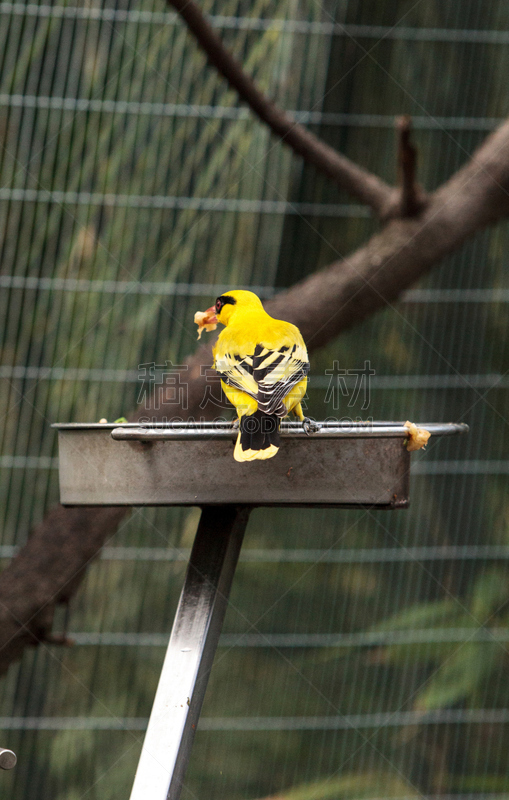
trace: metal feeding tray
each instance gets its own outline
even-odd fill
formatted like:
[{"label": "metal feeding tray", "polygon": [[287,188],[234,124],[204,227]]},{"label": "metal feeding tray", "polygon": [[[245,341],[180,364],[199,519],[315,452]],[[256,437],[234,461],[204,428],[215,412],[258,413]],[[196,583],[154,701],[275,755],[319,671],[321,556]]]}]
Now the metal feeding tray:
[{"label": "metal feeding tray", "polygon": [[[300,423],[282,423],[281,449],[273,459],[239,464],[232,458],[236,433],[231,423],[115,424],[58,424],[61,503],[68,505],[197,505],[203,507],[130,798],[134,800],[179,800],[205,692],[250,511],[254,506],[313,506],[383,508],[394,509],[408,506],[410,455],[404,444],[409,432],[402,422],[325,422],[317,423],[317,430],[308,437]],[[466,424],[421,424],[434,436],[467,432]]]},{"label": "metal feeding tray", "polygon": [[[404,446],[408,431],[401,422],[371,422],[320,422],[316,432],[308,436],[300,423],[283,422],[281,428],[281,447],[277,456],[269,460],[239,463],[233,459],[233,447],[237,434],[231,423],[113,424],[58,424],[61,502],[65,505],[214,505],[232,504],[263,505],[312,505],[346,507],[365,505],[390,508],[408,507],[410,454]],[[465,424],[422,424],[433,436],[455,434],[469,429]]]}]

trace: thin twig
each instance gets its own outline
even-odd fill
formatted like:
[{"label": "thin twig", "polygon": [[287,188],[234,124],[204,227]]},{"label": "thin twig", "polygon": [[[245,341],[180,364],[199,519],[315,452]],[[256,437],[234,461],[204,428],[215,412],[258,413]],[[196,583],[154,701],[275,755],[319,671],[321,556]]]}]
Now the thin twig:
[{"label": "thin twig", "polygon": [[263,94],[252,79],[244,71],[242,66],[224,46],[221,40],[204,16],[194,0],[166,0],[181,16],[212,64],[237,92],[242,100],[247,103],[260,120],[269,126],[272,131],[297,153],[336,183],[340,187],[359,200],[371,207],[378,216],[384,216],[385,210],[393,196],[393,189],[375,175],[363,169],[335,150],[294,120],[291,116]]},{"label": "thin twig", "polygon": [[397,119],[396,124],[398,136],[398,180],[400,188],[399,217],[410,217],[415,216],[423,210],[427,203],[427,197],[417,182],[417,151],[411,140],[411,118],[407,116],[402,116]]}]

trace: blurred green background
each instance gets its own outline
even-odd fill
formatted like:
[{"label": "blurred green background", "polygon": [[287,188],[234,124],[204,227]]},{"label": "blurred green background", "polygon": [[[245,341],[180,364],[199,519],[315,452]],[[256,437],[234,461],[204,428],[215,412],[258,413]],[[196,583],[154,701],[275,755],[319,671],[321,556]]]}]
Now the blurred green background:
[{"label": "blurred green background", "polygon": [[[414,455],[411,510],[405,512],[265,509],[252,514],[186,782],[184,800],[318,800],[438,797],[468,799],[509,797],[509,577],[507,392],[509,293],[507,225],[479,234],[396,304],[330,344],[312,358],[308,411],[318,418],[339,412],[324,403],[332,363],[356,370],[369,359],[374,370],[368,412],[342,398],[339,415],[470,423],[469,437],[431,442],[426,453]],[[376,226],[368,212],[295,158],[254,119],[217,76],[175,15],[151,0],[89,0],[81,5],[0,2],[0,432],[0,519],[4,565],[58,497],[56,443],[50,422],[114,419],[136,406],[139,363],[181,362],[197,348],[193,311],[208,307],[223,288],[249,285],[266,297],[364,243]],[[391,182],[395,173],[394,115],[411,113],[420,154],[420,179],[429,191],[445,180],[509,111],[509,5],[503,0],[270,0],[203,2],[219,32],[263,88],[335,147]],[[18,767],[0,775],[0,796],[20,800],[107,800],[128,797],[199,511],[136,509],[91,569],[70,610],[74,648],[41,647],[26,653],[1,682],[0,744],[18,752]]]}]

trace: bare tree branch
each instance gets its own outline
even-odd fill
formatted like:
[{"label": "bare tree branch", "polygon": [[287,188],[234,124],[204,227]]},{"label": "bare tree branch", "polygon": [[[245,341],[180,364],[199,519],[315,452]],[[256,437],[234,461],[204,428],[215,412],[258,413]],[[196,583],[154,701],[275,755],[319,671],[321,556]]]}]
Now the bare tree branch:
[{"label": "bare tree branch", "polygon": [[[291,321],[300,328],[311,352],[387,304],[395,301],[403,291],[476,232],[497,221],[509,217],[509,121],[488,138],[466,165],[430,197],[424,211],[417,217],[393,220],[364,246],[345,259],[334,263],[267,302],[265,307],[273,316]],[[33,532],[25,546],[0,576],[0,674],[20,656],[25,646],[49,640],[55,603],[66,601],[74,594],[90,561],[114,532],[127,510],[116,508],[58,508],[51,509],[43,522]],[[188,411],[172,405],[172,414],[184,417],[206,415],[200,408],[205,388],[205,379],[201,374],[201,365],[211,363],[211,339],[188,360],[189,376]],[[169,412],[163,403],[157,403],[154,418]],[[138,411],[138,416],[147,415],[147,410]]]},{"label": "bare tree branch", "polygon": [[273,316],[291,320],[298,325],[311,351],[322,346],[343,331],[398,298],[402,292],[476,232],[497,221],[509,217],[509,120],[483,143],[471,160],[429,198],[425,210],[417,217],[392,220],[364,246],[345,259],[334,263],[274,298],[267,306]]},{"label": "bare tree branch", "polygon": [[92,558],[96,556],[107,539],[116,531],[121,520],[130,509],[116,508],[65,508],[57,506],[50,510],[42,523],[35,528],[19,555],[13,560],[0,576],[0,674],[6,671],[10,663],[20,657],[26,646],[34,646],[44,642],[52,643],[51,632],[55,604],[68,602],[75,593]]},{"label": "bare tree branch", "polygon": [[387,214],[386,210],[393,199],[393,189],[379,178],[360,167],[325,143],[305,128],[263,94],[252,79],[244,71],[242,66],[224,46],[220,38],[208,22],[194,0],[166,0],[181,16],[206,54],[210,62],[238,93],[241,99],[246,102],[257,116],[279,137],[297,153],[332,180],[341,188],[372,208],[375,213],[382,218]]}]

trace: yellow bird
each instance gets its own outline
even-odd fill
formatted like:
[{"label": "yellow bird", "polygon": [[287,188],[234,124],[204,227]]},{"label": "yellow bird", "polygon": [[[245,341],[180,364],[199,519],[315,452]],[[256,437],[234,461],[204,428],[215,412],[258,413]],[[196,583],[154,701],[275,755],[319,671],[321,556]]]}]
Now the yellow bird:
[{"label": "yellow bird", "polygon": [[226,395],[237,411],[239,418],[239,431],[233,457],[239,462],[271,458],[278,452],[280,420],[292,411],[303,423],[307,423],[300,405],[307,388],[307,376],[310,366],[305,344],[298,328],[289,322],[274,319],[265,311],[259,298],[250,291],[234,290],[219,296],[214,306],[207,310],[203,316],[203,324],[213,325],[218,322],[225,325],[213,350],[214,367],[221,377],[221,385]]}]

